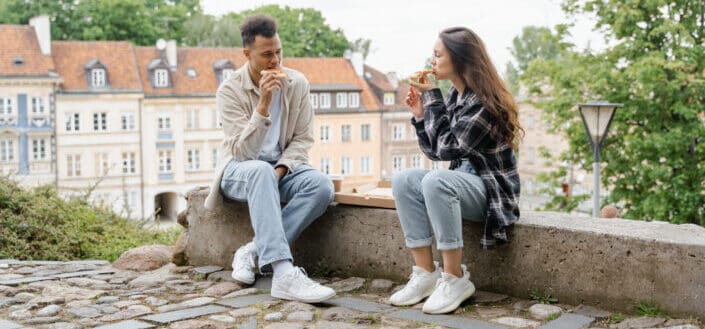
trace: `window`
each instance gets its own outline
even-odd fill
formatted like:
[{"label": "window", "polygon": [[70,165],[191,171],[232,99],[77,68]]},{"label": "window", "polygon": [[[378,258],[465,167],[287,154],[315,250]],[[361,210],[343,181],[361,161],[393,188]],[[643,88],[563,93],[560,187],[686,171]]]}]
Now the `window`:
[{"label": "window", "polygon": [[158,117],[158,129],[161,131],[170,131],[171,129],[171,120],[169,114],[164,113],[160,113]]},{"label": "window", "polygon": [[160,150],[159,153],[159,173],[172,173],[172,151],[170,150]]},{"label": "window", "polygon": [[0,139],[0,162],[13,162],[14,160],[14,143],[12,139]]},{"label": "window", "polygon": [[122,113],[121,116],[121,129],[127,131],[135,130],[136,122],[135,117],[135,113]]},{"label": "window", "polygon": [[31,113],[34,114],[44,114],[45,109],[44,106],[43,98],[39,97],[32,97],[31,100],[31,106],[32,110]]},{"label": "window", "polygon": [[136,172],[136,157],[135,152],[123,152],[122,155],[122,173],[125,174],[135,174]]},{"label": "window", "polygon": [[47,158],[46,145],[47,144],[46,139],[35,139],[33,140],[32,141],[32,148],[33,160],[46,160]]},{"label": "window", "polygon": [[222,81],[224,81],[228,79],[234,72],[234,70],[232,69],[223,69],[222,72]]},{"label": "window", "polygon": [[199,170],[200,168],[200,153],[198,149],[192,149],[187,151],[187,170],[194,171]]},{"label": "window", "polygon": [[107,176],[110,168],[109,160],[109,156],[106,152],[101,154],[97,154],[96,156],[97,160],[96,162],[98,166],[97,170],[98,176]]},{"label": "window", "polygon": [[212,168],[215,169],[217,165],[218,159],[218,149],[213,149],[212,152]]},{"label": "window", "polygon": [[169,83],[168,71],[165,69],[158,69],[154,71],[154,86],[158,88],[161,88],[168,87]]},{"label": "window", "polygon": [[199,128],[199,112],[196,110],[191,110],[186,113],[186,117],[187,129],[189,129],[194,130]]},{"label": "window", "polygon": [[91,72],[91,79],[92,87],[96,88],[103,87],[106,85],[105,73],[105,69],[92,69]]},{"label": "window", "polygon": [[137,203],[138,197],[138,191],[134,191],[134,190],[129,192],[128,205],[130,208],[131,209],[136,210],[138,205]]},{"label": "window", "polygon": [[359,94],[357,93],[349,93],[348,96],[349,100],[348,101],[348,106],[351,108],[358,108],[359,106]]},{"label": "window", "polygon": [[424,167],[422,157],[421,155],[414,155],[412,158],[412,168],[421,169]]},{"label": "window", "polygon": [[393,173],[397,173],[405,169],[404,166],[404,157],[400,156],[394,156],[392,160],[393,169]]},{"label": "window", "polygon": [[197,77],[197,73],[194,68],[191,68],[187,69],[187,75],[192,78],[193,78]]},{"label": "window", "polygon": [[371,173],[371,160],[369,156],[365,156],[360,158],[360,175],[370,175]]},{"label": "window", "polygon": [[326,158],[322,158],[320,162],[320,170],[325,174],[330,174],[331,164],[330,159]]},{"label": "window", "polygon": [[395,124],[394,126],[393,124],[392,136],[392,140],[395,141],[399,141],[404,139],[405,131],[405,125],[401,124]]},{"label": "window", "polygon": [[347,94],[345,93],[337,93],[336,96],[336,107],[339,108],[346,108],[347,106]]},{"label": "window", "polygon": [[320,141],[323,143],[329,143],[331,140],[330,131],[330,127],[328,126],[321,126],[320,129]]},{"label": "window", "polygon": [[67,158],[67,176],[70,177],[77,177],[81,176],[81,156],[79,155],[68,155]]},{"label": "window", "polygon": [[393,93],[386,93],[385,92],[383,101],[384,105],[394,105],[395,103],[395,94]]},{"label": "window", "polygon": [[79,131],[80,129],[80,114],[78,113],[67,113],[66,120],[66,131]]},{"label": "window", "polygon": [[347,157],[342,157],[341,162],[341,174],[347,176],[351,175],[352,173],[352,162],[351,158]]},{"label": "window", "polygon": [[13,105],[12,98],[0,98],[0,116],[8,116],[12,115],[13,111]]},{"label": "window", "polygon": [[319,105],[321,109],[329,109],[331,105],[330,93],[321,93],[319,97]]},{"label": "window", "polygon": [[94,131],[103,131],[107,130],[107,113],[103,112],[101,113],[95,113],[93,114],[94,126]]},{"label": "window", "polygon": [[313,109],[317,109],[318,107],[318,94],[315,94],[313,93],[309,95],[311,105]]},{"label": "window", "polygon": [[351,125],[342,125],[341,128],[341,137],[343,142],[349,142],[351,139]]},{"label": "window", "polygon": [[527,147],[526,152],[526,162],[529,163],[534,163],[535,159],[535,149],[532,147]]},{"label": "window", "polygon": [[361,140],[364,141],[369,141],[370,139],[370,124],[364,124],[362,125],[361,126]]}]

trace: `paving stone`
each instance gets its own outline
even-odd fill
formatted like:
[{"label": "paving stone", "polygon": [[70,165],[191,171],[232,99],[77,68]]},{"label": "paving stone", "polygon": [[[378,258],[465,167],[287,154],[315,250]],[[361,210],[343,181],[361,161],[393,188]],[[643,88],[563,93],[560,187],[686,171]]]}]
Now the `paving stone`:
[{"label": "paving stone", "polygon": [[577,314],[565,313],[556,319],[549,322],[540,327],[540,329],[580,329],[589,327],[595,320],[593,317]]},{"label": "paving stone", "polygon": [[111,305],[116,308],[121,309],[125,308],[135,305],[142,303],[139,301],[131,300],[127,300],[125,301],[121,301],[115,302]]},{"label": "paving stone", "polygon": [[470,299],[470,303],[477,303],[481,304],[488,303],[498,303],[507,300],[510,296],[490,292],[482,291],[476,291],[474,295]]},{"label": "paving stone", "polygon": [[441,323],[440,324],[446,327],[458,329],[505,329],[509,327],[501,325],[482,321],[460,317],[452,317],[449,319]]},{"label": "paving stone", "polygon": [[212,273],[214,273],[223,270],[223,267],[219,266],[205,266],[201,267],[196,267],[192,269],[192,272],[196,274],[201,274],[207,276]]},{"label": "paving stone", "polygon": [[562,313],[562,309],[557,306],[545,304],[536,304],[529,307],[529,312],[532,318],[539,320],[546,320],[550,317]]},{"label": "paving stone", "polygon": [[392,288],[394,284],[392,281],[384,279],[374,279],[373,281],[372,279],[370,286],[371,290],[379,292],[389,292]]},{"label": "paving stone", "polygon": [[217,282],[222,282],[220,281],[229,282],[237,282],[236,280],[232,278],[232,271],[219,271],[208,275],[207,279],[208,281]]},{"label": "paving stone", "polygon": [[0,308],[2,308],[13,305],[21,303],[20,301],[15,298],[9,297],[0,297]]},{"label": "paving stone", "polygon": [[304,329],[303,325],[299,323],[273,323],[264,326],[264,329]]},{"label": "paving stone", "polygon": [[281,312],[288,313],[299,311],[311,311],[315,310],[315,307],[309,304],[304,303],[296,301],[291,301],[284,303],[280,309]]},{"label": "paving stone", "polygon": [[102,297],[101,297],[96,300],[96,304],[108,304],[117,302],[121,299],[119,297],[115,296],[104,296]]},{"label": "paving stone", "polygon": [[169,302],[168,301],[154,297],[151,296],[146,298],[143,301],[151,305],[156,307],[160,306],[165,305]]},{"label": "paving stone", "polygon": [[231,299],[224,299],[220,301],[216,302],[216,304],[230,307],[234,308],[238,308],[250,306],[259,303],[268,301],[272,301],[274,299],[270,295],[266,294],[261,294],[257,295],[251,295],[233,298]]},{"label": "paving stone", "polygon": [[270,276],[264,276],[262,277],[257,277],[255,283],[253,287],[258,289],[261,291],[267,291],[271,290],[272,282],[272,277]]},{"label": "paving stone", "polygon": [[14,311],[9,313],[9,318],[12,320],[25,320],[31,318],[32,316],[31,312],[27,309],[19,309],[21,310]]},{"label": "paving stone", "polygon": [[172,268],[171,272],[175,274],[183,274],[191,272],[194,267],[192,266],[179,266]]},{"label": "paving stone", "polygon": [[242,308],[234,310],[229,313],[232,317],[236,318],[255,315],[262,311],[258,308],[252,307],[245,307],[247,308]]},{"label": "paving stone", "polygon": [[376,303],[366,301],[361,299],[349,297],[343,297],[332,299],[322,303],[325,304],[336,306],[344,307],[364,312],[373,313],[378,313],[387,311],[393,309],[392,307],[387,305]]},{"label": "paving stone", "polygon": [[84,306],[86,307],[83,307],[69,308],[66,312],[77,318],[92,318],[97,317],[101,315],[100,311],[92,307]]},{"label": "paving stone", "polygon": [[75,277],[86,276],[91,276],[116,273],[115,272],[115,270],[109,269],[102,269],[104,270],[83,271],[73,272],[54,275],[51,277],[56,278],[63,279]]},{"label": "paving stone", "polygon": [[256,329],[257,327],[257,322],[255,317],[250,317],[246,323],[242,324],[237,326],[237,329]]},{"label": "paving stone", "polygon": [[297,322],[306,322],[313,321],[314,315],[314,313],[310,311],[297,311],[290,313],[287,317],[287,321]]},{"label": "paving stone", "polygon": [[101,311],[101,313],[106,314],[111,314],[116,313],[120,311],[119,309],[112,306],[113,305],[105,304],[99,304],[93,306]]},{"label": "paving stone", "polygon": [[626,319],[618,324],[611,326],[612,328],[621,329],[625,329],[638,328],[636,329],[645,328],[649,328],[656,327],[665,322],[666,319],[658,317],[641,317],[637,318]]},{"label": "paving stone", "polygon": [[93,329],[145,329],[154,328],[155,326],[151,324],[142,321],[134,320],[127,320],[129,321],[124,321],[107,325],[101,326]]},{"label": "paving stone", "polygon": [[207,289],[203,292],[205,295],[218,296],[222,296],[237,290],[241,289],[240,285],[234,282],[223,282],[215,285]]},{"label": "paving stone", "polygon": [[46,297],[63,297],[66,302],[77,300],[88,300],[97,298],[107,293],[103,290],[87,289],[65,285],[48,285],[42,290],[42,295]]},{"label": "paving stone", "polygon": [[361,288],[364,286],[365,280],[364,278],[352,277],[347,279],[339,281],[329,284],[329,287],[333,289],[337,292],[348,292],[356,290]]},{"label": "paving stone", "polygon": [[658,329],[699,329],[701,328],[697,326],[692,324],[687,324],[683,325],[678,325],[676,326],[662,327]]},{"label": "paving stone", "polygon": [[[180,279],[180,277],[170,272],[171,268],[176,266],[173,264],[168,264],[158,269],[153,271],[147,272],[131,280],[128,284],[128,288],[150,288],[163,285],[166,281]],[[147,293],[144,290],[143,293]]]},{"label": "paving stone", "polygon": [[201,316],[206,315],[228,311],[228,309],[224,307],[216,305],[209,305],[205,306],[187,309],[169,312],[152,315],[141,318],[142,320],[160,323],[161,324],[165,324],[175,322],[181,320],[191,319],[197,317]]},{"label": "paving stone", "polygon": [[204,305],[209,304],[217,299],[210,297],[200,297],[193,299],[187,300],[177,304],[170,304],[158,307],[158,312],[167,312],[175,310],[190,308]]},{"label": "paving stone", "polygon": [[92,305],[92,304],[90,300],[77,300],[70,302],[65,306],[72,308],[84,307]]},{"label": "paving stone", "polygon": [[48,317],[34,317],[30,319],[24,321],[24,324],[34,325],[37,324],[47,324],[54,323],[62,320],[61,319],[61,318],[54,316],[50,316]]},{"label": "paving stone", "polygon": [[224,323],[207,320],[195,319],[193,320],[188,320],[176,322],[171,324],[168,328],[171,329],[227,329],[231,327],[231,326]]},{"label": "paving stone", "polygon": [[283,314],[280,312],[274,312],[266,314],[265,314],[263,318],[266,321],[281,321],[283,317]]},{"label": "paving stone", "polygon": [[65,298],[61,296],[40,296],[29,302],[35,303],[39,305],[61,304],[65,304]]},{"label": "paving stone", "polygon": [[492,322],[498,323],[504,325],[511,327],[525,328],[528,327],[535,328],[539,326],[540,322],[537,321],[514,317],[503,317],[492,320]]},{"label": "paving stone", "polygon": [[224,315],[214,315],[208,318],[210,320],[226,323],[235,323],[236,321],[236,319],[232,317]]},{"label": "paving stone", "polygon": [[110,262],[105,260],[74,260],[76,261],[71,261],[65,262],[65,264],[70,265],[88,265],[101,266],[105,266],[110,265]]},{"label": "paving stone", "polygon": [[36,295],[31,293],[23,292],[22,292],[15,295],[14,298],[23,303],[24,303],[28,302],[36,297]]},{"label": "paving stone", "polygon": [[419,322],[432,323],[438,324],[446,321],[451,319],[453,317],[446,315],[432,315],[424,313],[418,310],[412,309],[403,309],[384,315],[388,317]]},{"label": "paving stone", "polygon": [[0,319],[0,328],[7,329],[18,329],[23,327],[23,326],[13,322],[6,320]]},{"label": "paving stone", "polygon": [[522,301],[515,302],[512,306],[514,310],[521,311],[528,311],[530,307],[538,303],[538,301],[532,300],[520,300]]},{"label": "paving stone", "polygon": [[[48,325],[43,328],[45,329],[79,329],[82,327],[77,324],[66,322],[56,322],[58,323],[53,323]],[[135,328],[138,329],[140,328]]]},{"label": "paving stone", "polygon": [[53,316],[57,314],[61,311],[61,307],[57,305],[53,304],[45,307],[40,310],[36,313],[36,315],[42,317],[46,317]]},{"label": "paving stone", "polygon": [[599,321],[599,320],[603,320],[609,318],[613,313],[598,308],[586,305],[580,305],[574,309],[572,313],[583,315],[594,318]]},{"label": "paving stone", "polygon": [[476,307],[474,310],[480,317],[486,319],[490,319],[502,317],[511,315],[511,311],[506,308],[502,307]]},{"label": "paving stone", "polygon": [[368,317],[368,313],[364,313],[359,311],[343,307],[336,307],[338,306],[328,308],[322,311],[321,315],[321,319],[331,321],[336,321],[347,322],[355,320],[364,319]]},{"label": "paving stone", "polygon": [[241,296],[249,295],[258,293],[260,291],[256,288],[248,288],[230,293],[222,297],[225,298],[231,298]]},{"label": "paving stone", "polygon": [[113,314],[106,315],[100,318],[100,321],[108,322],[131,319],[144,315],[153,313],[149,307],[142,305],[133,305],[124,310],[122,310]]},{"label": "paving stone", "polygon": [[17,293],[17,289],[9,286],[0,285],[0,294],[7,296],[12,296],[16,294]]},{"label": "paving stone", "polygon": [[4,274],[0,275],[0,281],[5,280],[10,280],[14,279],[25,278],[25,276],[23,275],[18,274],[14,273],[6,273],[8,274]]},{"label": "paving stone", "polygon": [[318,321],[308,328],[315,329],[365,329],[370,326],[341,322],[333,322],[323,320],[325,321]]},{"label": "paving stone", "polygon": [[17,285],[41,281],[51,280],[54,278],[48,277],[22,277],[24,278],[6,279],[0,280],[0,285],[15,286],[19,286]]}]

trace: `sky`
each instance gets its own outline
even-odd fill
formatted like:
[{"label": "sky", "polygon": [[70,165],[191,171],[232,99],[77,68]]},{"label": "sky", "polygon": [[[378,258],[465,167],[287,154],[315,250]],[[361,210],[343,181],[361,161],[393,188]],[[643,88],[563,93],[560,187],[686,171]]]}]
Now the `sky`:
[{"label": "sky", "polygon": [[[315,8],[321,12],[329,26],[342,29],[348,39],[367,38],[372,40],[371,52],[366,59],[366,63],[384,72],[393,71],[403,77],[423,68],[426,59],[431,56],[433,45],[441,29],[454,26],[465,26],[476,32],[483,40],[498,71],[503,74],[507,62],[511,60],[510,47],[514,37],[520,35],[523,27],[529,25],[550,27],[573,20],[564,15],[560,7],[560,0],[441,0],[437,1],[421,0],[260,0],[243,1],[222,0],[202,0],[203,9],[208,14],[219,16],[231,12],[237,12],[267,4],[276,4],[298,8]],[[569,40],[581,49],[589,46],[594,49],[604,48],[604,41],[600,34],[592,30],[593,20],[587,17],[579,17],[571,31],[572,36]],[[284,65],[286,65],[286,49],[284,49]]]}]

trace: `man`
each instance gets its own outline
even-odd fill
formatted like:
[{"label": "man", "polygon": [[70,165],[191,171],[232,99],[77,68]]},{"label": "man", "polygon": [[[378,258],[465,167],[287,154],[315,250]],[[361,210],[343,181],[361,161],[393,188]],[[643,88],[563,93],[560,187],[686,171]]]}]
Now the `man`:
[{"label": "man", "polygon": [[[336,292],[309,279],[303,270],[293,266],[290,245],[308,225],[324,213],[328,205],[333,199],[333,186],[328,177],[308,165],[308,152],[313,143],[313,113],[309,98],[309,81],[299,72],[281,67],[282,49],[277,30],[277,24],[270,16],[256,15],[247,18],[240,27],[244,47],[243,51],[248,61],[221,85],[217,93],[217,105],[226,138],[221,144],[216,178],[205,202],[208,209],[219,207],[224,196],[232,200],[247,202],[255,236],[253,241],[239,248],[234,255],[232,277],[239,282],[250,284],[255,282],[254,264],[257,256],[261,273],[273,271],[271,294],[273,297],[311,303],[319,302],[333,297]],[[283,69],[285,77],[264,70]],[[281,209],[282,202],[287,204]]]}]

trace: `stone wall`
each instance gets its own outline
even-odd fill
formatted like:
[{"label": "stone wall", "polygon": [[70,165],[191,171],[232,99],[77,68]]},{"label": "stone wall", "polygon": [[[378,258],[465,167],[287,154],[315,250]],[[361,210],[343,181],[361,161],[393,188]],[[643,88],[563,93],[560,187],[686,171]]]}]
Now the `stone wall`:
[{"label": "stone wall", "polygon": [[[640,302],[651,302],[674,315],[692,315],[705,320],[705,228],[693,225],[676,225],[659,222],[646,222],[618,219],[573,218],[565,213],[526,212],[510,232],[511,244],[489,251],[479,250],[479,238],[483,226],[475,224],[464,225],[464,261],[468,266],[473,282],[481,289],[526,298],[533,289],[552,294],[565,303],[578,304],[583,303],[609,309],[633,311],[633,306]],[[412,258],[405,246],[402,232],[394,210],[338,205],[331,205],[325,215],[306,230],[294,246],[295,262],[311,273],[384,278],[404,281],[410,272]],[[204,210],[203,203],[208,191],[200,190],[188,193],[188,208],[179,221],[188,228],[175,258],[193,265],[218,265],[229,268],[233,253],[240,245],[251,240],[253,233],[250,223],[246,203],[228,202],[224,208],[211,212]]]}]

